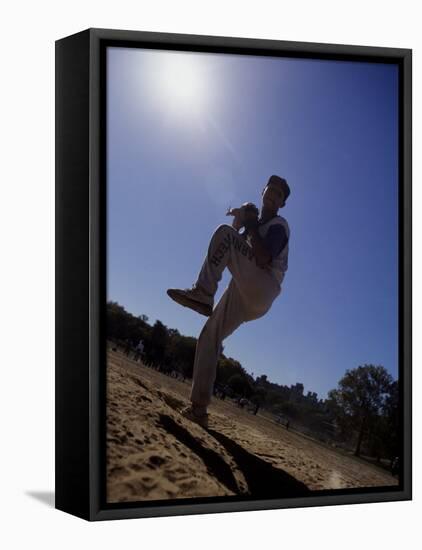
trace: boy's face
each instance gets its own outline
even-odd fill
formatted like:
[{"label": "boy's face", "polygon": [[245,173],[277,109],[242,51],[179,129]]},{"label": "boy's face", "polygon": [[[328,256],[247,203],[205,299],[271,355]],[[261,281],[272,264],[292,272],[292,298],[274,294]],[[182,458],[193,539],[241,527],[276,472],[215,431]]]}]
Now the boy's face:
[{"label": "boy's face", "polygon": [[282,191],[278,185],[270,184],[264,188],[262,195],[262,206],[267,210],[273,212],[277,212],[278,209],[281,208],[284,203],[284,195]]}]

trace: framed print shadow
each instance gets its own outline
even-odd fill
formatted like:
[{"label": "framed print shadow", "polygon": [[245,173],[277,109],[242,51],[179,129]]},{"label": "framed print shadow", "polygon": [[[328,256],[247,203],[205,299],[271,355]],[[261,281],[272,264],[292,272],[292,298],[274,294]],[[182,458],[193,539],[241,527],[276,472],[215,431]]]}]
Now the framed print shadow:
[{"label": "framed print shadow", "polygon": [[411,50],[101,29],[90,29],[56,41],[56,508],[88,520],[97,520],[406,500],[411,497]]}]

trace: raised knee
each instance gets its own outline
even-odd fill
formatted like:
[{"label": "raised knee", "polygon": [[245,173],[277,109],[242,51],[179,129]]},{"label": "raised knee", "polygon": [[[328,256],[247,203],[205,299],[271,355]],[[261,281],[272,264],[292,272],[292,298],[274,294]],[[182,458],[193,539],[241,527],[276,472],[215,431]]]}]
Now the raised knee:
[{"label": "raised knee", "polygon": [[221,224],[216,228],[215,233],[222,233],[227,234],[228,232],[231,233],[233,232],[237,234],[237,232],[231,225],[227,224]]},{"label": "raised knee", "polygon": [[233,227],[231,225],[227,224],[221,224],[217,227],[216,231],[231,230],[233,230]]}]

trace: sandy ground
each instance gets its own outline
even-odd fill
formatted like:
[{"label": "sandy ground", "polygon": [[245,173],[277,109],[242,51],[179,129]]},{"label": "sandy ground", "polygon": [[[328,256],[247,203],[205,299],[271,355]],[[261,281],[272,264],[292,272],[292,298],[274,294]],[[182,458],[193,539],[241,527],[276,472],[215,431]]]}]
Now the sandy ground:
[{"label": "sandy ground", "polygon": [[119,352],[109,351],[107,371],[107,502],[118,502],[237,495],[249,495],[262,498],[277,498],[306,495],[319,490],[397,485],[397,479],[384,470],[353,457],[345,456],[339,452],[286,429],[259,414],[255,416],[235,406],[232,402],[213,399],[210,409],[209,429],[205,430],[180,415],[179,411],[188,404],[190,381],[183,383],[132,361]]}]

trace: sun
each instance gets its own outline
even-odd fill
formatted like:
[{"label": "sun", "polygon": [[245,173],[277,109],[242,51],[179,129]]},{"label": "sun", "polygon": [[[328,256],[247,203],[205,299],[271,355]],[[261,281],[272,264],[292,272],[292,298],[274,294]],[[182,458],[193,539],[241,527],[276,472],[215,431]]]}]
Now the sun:
[{"label": "sun", "polygon": [[190,116],[203,114],[209,99],[209,84],[206,72],[206,64],[201,54],[190,52],[167,52],[159,54],[150,67],[151,91],[154,95],[154,100],[169,112],[175,115]]}]

